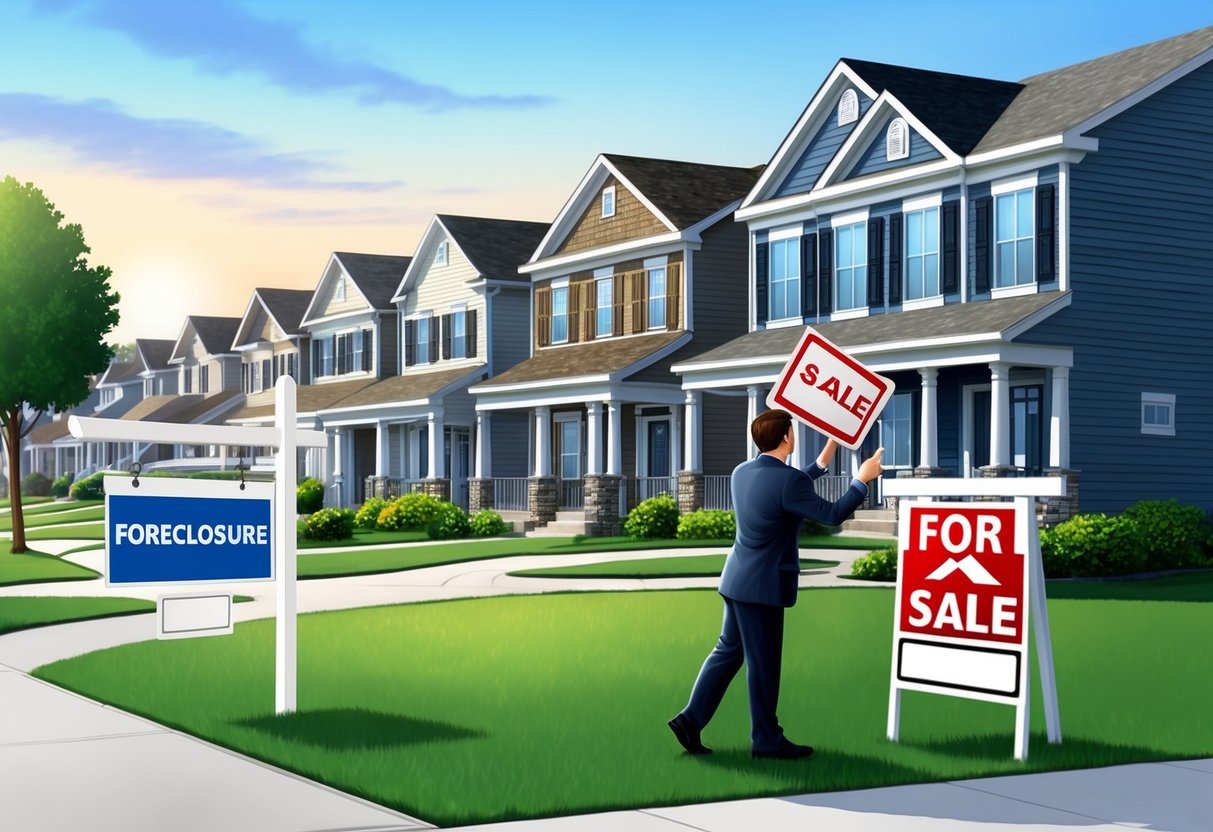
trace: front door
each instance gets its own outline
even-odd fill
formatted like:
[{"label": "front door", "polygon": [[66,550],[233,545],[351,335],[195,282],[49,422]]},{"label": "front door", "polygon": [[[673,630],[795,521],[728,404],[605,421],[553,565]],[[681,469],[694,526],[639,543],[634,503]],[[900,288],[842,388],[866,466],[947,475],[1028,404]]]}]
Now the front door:
[{"label": "front door", "polygon": [[647,476],[652,477],[669,477],[671,464],[670,447],[670,421],[666,419],[648,421],[648,441]]},{"label": "front door", "polygon": [[451,485],[451,501],[466,510],[468,506],[468,478],[470,470],[470,431],[466,428],[453,427],[447,429],[445,437],[445,451],[447,463],[447,470]]},{"label": "front door", "polygon": [[1032,385],[1012,386],[1011,391],[1011,412],[1010,417],[1011,443],[1011,464],[1023,469],[1030,475],[1040,475],[1043,464],[1043,420],[1042,415],[1043,385]]},{"label": "front door", "polygon": [[972,441],[970,463],[970,468],[976,469],[989,465],[990,461],[990,438],[991,394],[989,390],[979,390],[973,392],[972,403]]}]

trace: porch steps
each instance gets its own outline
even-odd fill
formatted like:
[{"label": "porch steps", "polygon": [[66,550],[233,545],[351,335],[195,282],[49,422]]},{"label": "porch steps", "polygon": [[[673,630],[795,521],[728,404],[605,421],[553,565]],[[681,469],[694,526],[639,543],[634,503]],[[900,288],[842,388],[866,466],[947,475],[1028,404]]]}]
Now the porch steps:
[{"label": "porch steps", "polygon": [[585,515],[582,509],[557,511],[555,520],[527,532],[528,537],[572,536],[586,533],[587,525],[584,519]]},{"label": "porch steps", "polygon": [[846,521],[842,526],[844,532],[854,532],[860,535],[871,536],[884,536],[895,537],[897,533],[897,514],[895,510],[885,509],[860,509],[853,514],[852,518]]},{"label": "porch steps", "polygon": [[510,510],[496,510],[505,522],[511,524],[512,530],[515,533],[531,531],[535,526],[534,522],[530,519],[530,515],[529,511]]}]

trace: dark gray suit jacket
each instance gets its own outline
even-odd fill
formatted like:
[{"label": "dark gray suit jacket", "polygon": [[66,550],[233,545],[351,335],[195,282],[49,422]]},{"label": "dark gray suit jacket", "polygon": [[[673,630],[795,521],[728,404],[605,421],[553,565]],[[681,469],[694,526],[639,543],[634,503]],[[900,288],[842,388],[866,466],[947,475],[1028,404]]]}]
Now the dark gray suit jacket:
[{"label": "dark gray suit jacket", "polygon": [[737,526],[735,542],[726,559],[719,590],[722,595],[736,601],[786,607],[795,605],[800,570],[798,540],[802,519],[807,518],[828,525],[839,525],[849,517],[867,496],[855,483],[837,502],[832,503],[816,495],[814,480],[824,472],[814,463],[802,470],[789,466],[767,454],[738,465],[730,479]]}]

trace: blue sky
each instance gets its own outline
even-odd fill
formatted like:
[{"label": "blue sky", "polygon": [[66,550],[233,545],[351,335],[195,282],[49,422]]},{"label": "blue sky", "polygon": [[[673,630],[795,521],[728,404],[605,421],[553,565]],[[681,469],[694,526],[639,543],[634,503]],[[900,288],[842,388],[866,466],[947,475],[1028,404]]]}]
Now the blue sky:
[{"label": "blue sky", "polygon": [[555,215],[597,153],[610,152],[742,165],[766,162],[836,60],[843,56],[1012,80],[1211,24],[1209,3],[1023,2],[1012,4],[870,2],[860,6],[811,2],[702,3],[618,2],[609,5],[547,2],[307,2],[216,0],[121,2],[110,0],[11,0],[0,5],[0,172],[40,185],[70,220],[82,223],[96,261],[112,266],[124,301],[118,338],[175,337],[186,313],[241,315],[254,285],[312,288],[332,249],[409,254],[434,211],[549,220]]}]

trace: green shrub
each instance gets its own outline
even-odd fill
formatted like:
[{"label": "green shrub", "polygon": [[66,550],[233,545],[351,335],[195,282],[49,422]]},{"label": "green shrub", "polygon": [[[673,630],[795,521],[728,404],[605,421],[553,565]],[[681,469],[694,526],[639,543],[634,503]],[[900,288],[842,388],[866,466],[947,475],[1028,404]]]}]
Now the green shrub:
[{"label": "green shrub", "polygon": [[679,515],[676,501],[670,495],[660,495],[643,501],[630,511],[624,523],[624,530],[631,537],[641,539],[672,539],[676,535]]},{"label": "green shrub", "polygon": [[876,581],[896,581],[897,577],[898,556],[895,546],[887,546],[871,551],[865,555],[856,558],[853,563],[851,575],[857,578]]},{"label": "green shrub", "polygon": [[419,492],[413,492],[401,496],[381,511],[377,519],[376,528],[386,531],[402,531],[423,529],[437,517],[443,502],[433,496]]},{"label": "green shrub", "polygon": [[389,500],[378,497],[371,497],[357,511],[354,522],[356,528],[366,530],[375,529],[381,512],[391,504]]},{"label": "green shrub", "polygon": [[38,472],[32,472],[21,479],[21,492],[23,496],[46,497],[51,495],[52,482],[48,477]]},{"label": "green shrub", "polygon": [[1131,574],[1143,571],[1147,563],[1147,546],[1136,520],[1126,515],[1082,514],[1041,532],[1041,545],[1045,577],[1099,577]]},{"label": "green shrub", "polygon": [[297,485],[297,514],[306,515],[319,511],[323,506],[324,496],[324,486],[320,481],[314,478],[306,478]]},{"label": "green shrub", "polygon": [[72,484],[69,490],[70,496],[77,500],[99,500],[104,499],[104,493],[103,481],[107,472],[99,471]]},{"label": "green shrub", "polygon": [[1195,506],[1181,505],[1174,497],[1166,500],[1141,500],[1123,511],[1123,515],[1137,522],[1146,550],[1146,568],[1152,570],[1178,569],[1199,566],[1205,562],[1205,546],[1211,533],[1205,513]]},{"label": "green shrub", "polygon": [[470,531],[470,523],[467,515],[459,506],[443,501],[438,501],[440,507],[435,517],[428,523],[426,528],[428,537],[435,540],[443,540],[467,537]]},{"label": "green shrub", "polygon": [[736,526],[735,513],[730,510],[704,510],[693,511],[678,518],[676,537],[680,540],[702,540],[733,539],[736,534]]},{"label": "green shrub", "polygon": [[70,488],[74,479],[74,473],[69,472],[62,474],[53,481],[50,488],[51,496],[58,498],[67,497],[70,491]]},{"label": "green shrub", "polygon": [[470,532],[473,537],[487,537],[505,534],[511,530],[510,524],[506,523],[497,512],[486,509],[478,512],[470,518]]},{"label": "green shrub", "polygon": [[341,540],[351,538],[353,534],[355,513],[352,509],[322,508],[312,513],[304,522],[303,537],[312,540]]}]

